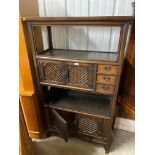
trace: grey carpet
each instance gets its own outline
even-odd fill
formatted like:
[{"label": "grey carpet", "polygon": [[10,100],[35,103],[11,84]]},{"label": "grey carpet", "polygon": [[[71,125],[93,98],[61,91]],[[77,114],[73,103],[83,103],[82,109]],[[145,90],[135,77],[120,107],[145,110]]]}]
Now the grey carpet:
[{"label": "grey carpet", "polygon": [[[55,137],[51,137],[46,139],[40,140],[33,140],[33,144],[35,152],[35,155],[103,155],[105,154],[104,149],[101,145],[93,143],[78,139],[74,138],[70,138],[67,144],[61,138]],[[114,139],[112,145],[110,149],[109,155],[134,155],[135,146],[133,145],[135,144],[134,141],[135,136],[134,133],[124,131],[116,129],[114,131]]]}]

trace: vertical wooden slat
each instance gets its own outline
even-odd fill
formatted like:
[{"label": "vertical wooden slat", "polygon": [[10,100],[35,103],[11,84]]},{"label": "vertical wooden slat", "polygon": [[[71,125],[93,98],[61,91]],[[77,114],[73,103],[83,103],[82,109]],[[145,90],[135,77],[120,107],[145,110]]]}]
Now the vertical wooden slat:
[{"label": "vertical wooden slat", "polygon": [[51,28],[50,26],[47,26],[48,36],[49,48],[49,49],[53,49],[52,39],[52,35]]},{"label": "vertical wooden slat", "polygon": [[42,25],[41,30],[43,43],[43,48],[44,50],[48,49],[48,34],[47,29],[44,25],[43,27]]}]

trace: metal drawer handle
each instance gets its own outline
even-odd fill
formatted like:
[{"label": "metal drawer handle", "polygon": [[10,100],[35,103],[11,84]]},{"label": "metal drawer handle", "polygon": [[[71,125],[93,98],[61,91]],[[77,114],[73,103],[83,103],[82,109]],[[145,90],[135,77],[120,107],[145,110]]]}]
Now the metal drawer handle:
[{"label": "metal drawer handle", "polygon": [[109,79],[111,78],[107,76],[103,76],[103,79],[107,81],[111,80]]},{"label": "metal drawer handle", "polygon": [[110,71],[111,70],[111,66],[106,66],[104,68],[106,71]]},{"label": "metal drawer handle", "polygon": [[110,87],[106,85],[105,84],[102,88],[105,90],[108,90]]}]

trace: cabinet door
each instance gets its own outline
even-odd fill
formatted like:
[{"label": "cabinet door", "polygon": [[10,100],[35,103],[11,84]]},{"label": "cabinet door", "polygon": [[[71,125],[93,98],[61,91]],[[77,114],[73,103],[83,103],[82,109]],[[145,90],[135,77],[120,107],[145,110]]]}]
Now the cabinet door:
[{"label": "cabinet door", "polygon": [[38,66],[40,81],[42,82],[56,84],[64,84],[65,82],[64,76],[65,66],[63,62],[52,61],[46,60],[38,60]]},{"label": "cabinet door", "polygon": [[59,136],[65,140],[67,143],[68,139],[68,129],[67,122],[53,109],[50,110],[51,114],[51,117],[53,125],[55,126],[58,132]]},{"label": "cabinet door", "polygon": [[75,87],[84,88],[93,89],[94,87],[94,82],[96,71],[96,66],[95,64],[91,64],[75,63],[67,63],[68,76],[67,81],[67,85],[73,86]]}]

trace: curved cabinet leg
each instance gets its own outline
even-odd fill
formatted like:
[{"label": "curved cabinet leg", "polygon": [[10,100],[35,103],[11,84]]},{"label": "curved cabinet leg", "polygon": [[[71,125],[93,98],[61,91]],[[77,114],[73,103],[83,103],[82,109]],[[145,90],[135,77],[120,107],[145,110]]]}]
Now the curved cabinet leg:
[{"label": "curved cabinet leg", "polygon": [[108,154],[109,152],[109,150],[111,146],[113,139],[112,135],[107,139],[107,143],[105,145],[104,143],[105,154]]},{"label": "curved cabinet leg", "polygon": [[109,152],[109,150],[105,150],[105,154],[108,154]]},{"label": "curved cabinet leg", "polygon": [[116,104],[115,112],[112,125],[112,130],[114,130],[115,121],[116,119],[118,110],[118,106]]},{"label": "curved cabinet leg", "polygon": [[51,123],[49,115],[49,108],[45,107],[44,107],[43,111],[44,109],[44,115],[46,124],[46,128],[49,129],[51,127]]},{"label": "curved cabinet leg", "polygon": [[113,120],[111,119],[104,119],[103,133],[104,135],[104,144],[103,145],[105,150],[105,154],[108,154],[109,152],[109,150],[113,140],[112,130],[112,126]]}]

